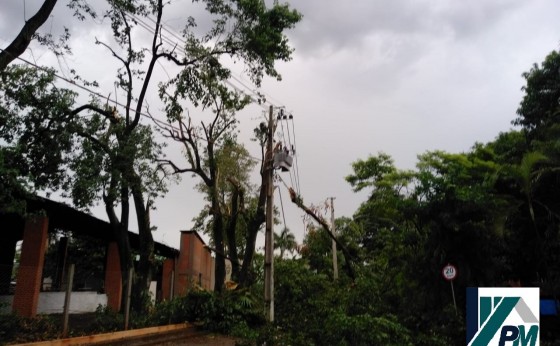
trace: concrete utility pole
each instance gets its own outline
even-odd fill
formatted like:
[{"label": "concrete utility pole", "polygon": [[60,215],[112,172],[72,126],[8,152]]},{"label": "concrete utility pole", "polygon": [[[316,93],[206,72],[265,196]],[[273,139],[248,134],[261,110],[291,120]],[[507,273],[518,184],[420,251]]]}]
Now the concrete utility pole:
[{"label": "concrete utility pole", "polygon": [[[332,242],[332,246],[333,268],[333,276],[334,280],[338,280],[338,274],[337,253],[337,249],[335,240],[333,238]],[[334,208],[334,201],[335,197],[330,197],[331,203],[331,222],[332,232],[335,237],[336,235],[335,219]]]},{"label": "concrete utility pole", "polygon": [[265,168],[267,176],[267,185],[266,217],[265,240],[265,298],[265,313],[267,321],[274,322],[274,269],[273,264],[274,256],[273,252],[274,250],[273,213],[273,193],[274,189],[273,182],[273,176],[274,172],[273,165],[273,137],[274,133],[273,114],[273,106],[270,106],[269,111],[269,118],[267,140],[267,148],[265,156]]}]

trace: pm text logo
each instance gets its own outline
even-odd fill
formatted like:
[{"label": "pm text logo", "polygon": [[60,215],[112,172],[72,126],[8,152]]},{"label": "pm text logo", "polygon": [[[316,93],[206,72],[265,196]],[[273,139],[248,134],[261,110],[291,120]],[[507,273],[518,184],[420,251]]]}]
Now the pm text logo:
[{"label": "pm text logo", "polygon": [[467,346],[539,346],[539,288],[467,288]]}]

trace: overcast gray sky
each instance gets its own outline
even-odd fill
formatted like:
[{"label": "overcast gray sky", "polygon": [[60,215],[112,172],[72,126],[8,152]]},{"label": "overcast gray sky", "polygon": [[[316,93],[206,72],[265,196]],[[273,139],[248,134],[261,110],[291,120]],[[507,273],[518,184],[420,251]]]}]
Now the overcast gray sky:
[{"label": "overcast gray sky", "polygon": [[[343,178],[351,172],[351,162],[381,151],[391,154],[399,168],[414,168],[417,154],[437,149],[453,152],[467,151],[475,142],[489,142],[500,132],[509,130],[522,94],[522,73],[560,45],[560,2],[553,0],[477,0],[467,1],[423,0],[393,1],[371,0],[298,0],[290,3],[304,15],[302,22],[288,34],[295,51],[292,61],[278,65],[284,81],[265,81],[263,90],[274,104],[283,106],[294,115],[294,121],[302,196],[307,204],[321,204],[327,197],[335,196],[336,216],[351,215],[368,194],[354,194]],[[101,47],[93,45],[94,37],[110,42],[110,34],[102,23],[77,23],[71,20],[63,0],[59,0],[54,15],[41,31],[57,31],[63,24],[72,27],[74,55],[67,60],[69,64],[100,80],[103,94],[110,92],[116,63]],[[171,186],[171,192],[157,203],[152,222],[158,227],[155,239],[178,247],[179,230],[189,229],[203,204],[201,197],[192,189],[195,179],[185,175],[180,185]],[[5,47],[22,25],[25,14],[28,18],[39,6],[39,0],[2,0],[0,4],[0,47]],[[252,130],[262,119],[262,107],[252,106],[239,114],[241,137],[251,153],[258,155],[259,147],[248,139]],[[172,10],[164,14],[164,23],[177,31],[189,15],[199,16],[203,12],[186,1],[175,0]],[[287,191],[280,186],[288,226],[301,242],[304,230],[300,211],[289,202]],[[60,66],[53,57],[33,45],[33,56],[39,63]],[[101,208],[92,210],[97,217],[106,218]],[[157,71],[159,80],[167,78],[162,68]],[[240,73],[235,78],[250,83]],[[136,36],[140,41],[145,38],[140,30]],[[177,150],[170,147],[170,155],[178,155]]]}]

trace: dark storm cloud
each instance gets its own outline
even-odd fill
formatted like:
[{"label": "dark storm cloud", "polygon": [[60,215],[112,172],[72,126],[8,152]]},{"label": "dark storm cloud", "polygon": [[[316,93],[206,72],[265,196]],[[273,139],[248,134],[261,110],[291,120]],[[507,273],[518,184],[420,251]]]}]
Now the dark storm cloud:
[{"label": "dark storm cloud", "polygon": [[[88,2],[98,14],[98,18],[94,20],[88,17],[83,21],[78,20],[74,15],[74,11],[68,8],[68,0],[59,0],[56,5],[49,19],[39,30],[40,34],[50,33],[54,35],[60,34],[65,27],[69,28],[72,36],[76,38],[93,30],[111,30],[107,19],[101,18],[107,2],[97,0]],[[36,13],[43,1],[39,0],[5,0],[0,2],[0,47],[5,46],[14,38],[21,29],[26,20]],[[185,28],[189,16],[195,17],[198,25],[194,30],[197,35],[205,33],[212,23],[212,18],[208,16],[203,6],[197,3],[190,1],[181,0],[172,2],[164,7],[164,16],[162,22],[180,36],[181,31]],[[151,43],[147,30],[141,36],[147,40],[141,44]],[[154,26],[149,20],[143,19],[149,25]],[[174,41],[180,41],[168,34]]]},{"label": "dark storm cloud", "polygon": [[511,0],[491,1],[481,0],[466,2],[454,1],[450,2],[430,1],[407,1],[359,0],[351,1],[329,0],[292,1],[293,6],[304,14],[304,19],[294,32],[292,36],[299,53],[308,56],[316,56],[350,48],[355,49],[364,46],[368,38],[375,34],[381,35],[378,39],[392,40],[396,37],[415,35],[419,39],[439,39],[450,35],[459,38],[463,38],[478,35],[497,22],[510,11],[522,5],[522,0]]},{"label": "dark storm cloud", "polygon": [[[0,39],[3,41],[11,41],[15,36],[20,31],[26,20],[33,16],[39,9],[43,2],[42,0],[28,0],[22,1],[10,0],[8,1],[2,1],[0,5]],[[59,0],[55,6],[49,18],[39,31],[42,33],[51,33],[55,35],[61,32],[64,27],[72,28],[79,23],[81,27],[85,24],[78,21],[73,17],[73,12],[67,6],[67,0]]]},{"label": "dark storm cloud", "polygon": [[0,40],[5,41],[12,40],[14,35],[19,31],[24,23],[25,18],[24,11],[23,1],[3,1],[0,5]]},{"label": "dark storm cloud", "polygon": [[294,31],[293,38],[300,53],[313,55],[323,50],[334,51],[351,47],[358,47],[362,45],[365,38],[375,32],[383,31],[388,32],[409,32],[417,30],[425,25],[421,17],[417,15],[420,6],[413,4],[409,7],[401,6],[393,2],[367,1],[368,0],[350,1],[328,0],[324,1],[306,1],[292,3],[304,16],[303,20]]},{"label": "dark storm cloud", "polygon": [[[282,84],[267,80],[263,91],[282,102],[296,117],[297,144],[303,195],[311,203],[320,201],[327,196],[337,196],[337,215],[351,215],[365,196],[355,195],[343,179],[350,171],[350,162],[382,150],[393,156],[399,168],[414,168],[416,155],[428,150],[440,149],[455,152],[466,150],[476,142],[488,142],[501,131],[508,131],[521,96],[520,89],[524,82],[520,75],[558,46],[560,38],[560,2],[556,0],[470,0],[287,0],[305,16],[288,34],[295,51],[292,62],[278,64],[283,77]],[[80,71],[91,69],[106,87],[101,89],[104,94],[111,92],[114,75],[106,68],[118,65],[102,47],[92,45],[94,36],[112,43],[108,23],[76,22],[66,8],[66,0],[59,0],[51,23],[46,23],[42,31],[70,25],[75,45],[75,63],[94,60],[94,66],[82,65]],[[158,201],[158,212],[154,214],[154,223],[178,242],[178,229],[188,229],[203,204],[202,197],[188,192],[193,188],[181,185],[163,200]],[[201,32],[212,23],[203,6],[190,0],[174,0],[165,12],[163,22],[178,33],[190,15],[196,18]],[[23,0],[0,0],[0,47],[21,29],[23,22]],[[260,150],[249,139],[262,111],[255,105],[256,111],[242,113],[240,127],[245,135],[242,140],[253,153]],[[25,0],[27,18],[37,9],[42,0]],[[148,33],[139,27],[137,39],[145,46],[151,42]],[[287,216],[291,230],[300,230],[301,220],[295,211],[293,221]],[[156,71],[162,79],[167,78],[159,65]],[[106,0],[89,0],[101,6]],[[160,217],[161,210],[169,213]],[[187,178],[184,183],[195,183]]]},{"label": "dark storm cloud", "polygon": [[478,1],[454,2],[450,5],[438,9],[435,13],[435,18],[445,24],[453,33],[459,39],[473,37],[483,34],[495,26],[499,24],[501,20],[508,17],[512,11],[517,10],[528,4],[526,1],[518,0],[507,0],[485,1],[480,0]]}]

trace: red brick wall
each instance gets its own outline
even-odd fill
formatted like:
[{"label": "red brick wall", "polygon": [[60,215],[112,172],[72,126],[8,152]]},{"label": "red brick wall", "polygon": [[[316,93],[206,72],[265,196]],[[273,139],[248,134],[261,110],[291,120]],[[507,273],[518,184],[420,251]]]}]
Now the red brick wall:
[{"label": "red brick wall", "polygon": [[196,232],[190,231],[181,231],[180,253],[176,267],[175,290],[174,288],[175,295],[184,295],[193,284],[198,285],[200,280],[200,286],[206,289],[211,289],[210,283],[211,281],[211,268],[209,268],[212,264],[210,253],[204,242],[200,238]]},{"label": "red brick wall", "polygon": [[110,242],[107,247],[105,278],[105,292],[107,295],[107,306],[114,311],[120,311],[122,296],[122,278],[119,254],[118,246],[116,242]]},{"label": "red brick wall", "polygon": [[17,281],[12,308],[14,312],[25,317],[34,317],[37,312],[38,299],[42,276],[44,261],[44,257],[47,245],[48,219],[46,216],[35,216],[26,220],[24,231],[20,262],[17,277]]}]

